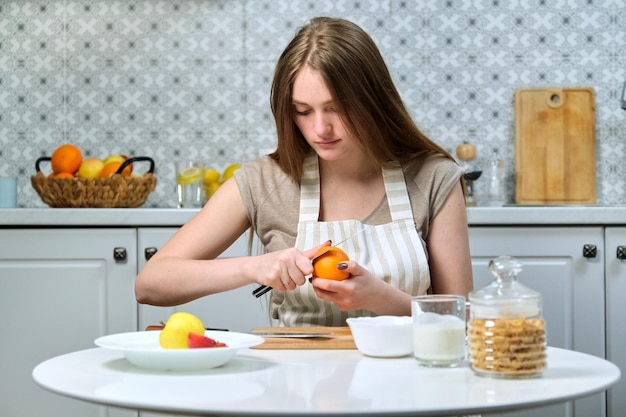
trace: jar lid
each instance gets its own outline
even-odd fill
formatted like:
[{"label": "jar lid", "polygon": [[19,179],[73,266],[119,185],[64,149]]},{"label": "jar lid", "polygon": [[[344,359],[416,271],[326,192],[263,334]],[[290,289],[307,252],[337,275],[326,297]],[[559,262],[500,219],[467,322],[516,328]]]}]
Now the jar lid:
[{"label": "jar lid", "polygon": [[474,314],[479,317],[506,318],[533,317],[540,315],[542,297],[540,293],[525,286],[517,281],[517,275],[522,271],[522,265],[518,260],[510,256],[501,256],[489,262],[489,269],[494,276],[494,280],[488,285],[478,290],[471,292],[468,297]]}]

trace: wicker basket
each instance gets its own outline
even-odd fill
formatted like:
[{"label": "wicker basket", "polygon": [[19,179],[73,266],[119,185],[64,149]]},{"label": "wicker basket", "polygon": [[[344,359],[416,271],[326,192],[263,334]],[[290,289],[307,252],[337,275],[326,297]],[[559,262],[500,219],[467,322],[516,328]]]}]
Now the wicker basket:
[{"label": "wicker basket", "polygon": [[[36,175],[31,177],[31,183],[44,203],[54,208],[133,208],[138,207],[145,203],[149,194],[156,188],[157,178],[153,175],[154,169],[154,160],[149,157],[136,157],[130,158],[122,164],[116,173],[107,178],[49,178],[41,172],[40,163],[44,161],[51,161],[50,157],[43,156],[36,161]],[[150,164],[149,170],[142,176],[126,177],[120,174],[129,164],[148,160]]]}]

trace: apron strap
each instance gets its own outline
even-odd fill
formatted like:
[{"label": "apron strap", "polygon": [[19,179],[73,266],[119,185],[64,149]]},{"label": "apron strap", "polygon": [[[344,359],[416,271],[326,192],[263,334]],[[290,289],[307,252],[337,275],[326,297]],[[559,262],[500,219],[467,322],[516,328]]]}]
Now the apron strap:
[{"label": "apron strap", "polygon": [[317,155],[310,155],[305,159],[303,167],[303,174],[301,179],[300,202],[300,211],[299,222],[308,221],[314,222],[319,220],[320,198],[319,168]]},{"label": "apron strap", "polygon": [[412,209],[404,176],[401,166],[398,162],[394,162],[395,167],[393,168],[382,170],[388,203],[392,221],[407,220],[414,220]]}]

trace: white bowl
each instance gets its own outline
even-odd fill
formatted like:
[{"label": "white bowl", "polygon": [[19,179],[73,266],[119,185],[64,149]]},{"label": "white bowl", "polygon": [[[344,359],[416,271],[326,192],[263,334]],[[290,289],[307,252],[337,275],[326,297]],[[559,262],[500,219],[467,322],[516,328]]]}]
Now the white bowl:
[{"label": "white bowl", "polygon": [[350,328],[357,347],[360,352],[368,356],[377,357],[398,357],[410,355],[413,351],[413,331],[412,318],[405,316],[379,316],[377,317],[368,317],[348,318],[347,322]]}]

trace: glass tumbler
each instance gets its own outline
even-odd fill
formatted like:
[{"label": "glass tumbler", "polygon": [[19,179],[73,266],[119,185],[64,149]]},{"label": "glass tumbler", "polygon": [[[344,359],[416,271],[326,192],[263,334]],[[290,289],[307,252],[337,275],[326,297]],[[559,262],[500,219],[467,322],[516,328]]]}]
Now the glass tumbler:
[{"label": "glass tumbler", "polygon": [[177,208],[198,208],[202,207],[202,199],[203,163],[186,159],[185,161],[175,161],[175,167],[177,198]]},{"label": "glass tumbler", "polygon": [[465,296],[437,294],[412,297],[413,337],[413,352],[416,359],[421,365],[431,367],[452,367],[457,366],[465,359],[466,351],[465,337],[466,333],[466,315]]}]

